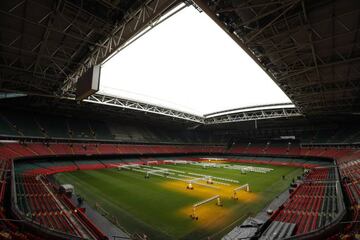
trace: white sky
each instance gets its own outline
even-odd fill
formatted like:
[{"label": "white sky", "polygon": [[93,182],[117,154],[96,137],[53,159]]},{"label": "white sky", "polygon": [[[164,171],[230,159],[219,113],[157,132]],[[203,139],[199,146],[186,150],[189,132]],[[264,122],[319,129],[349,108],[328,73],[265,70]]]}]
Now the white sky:
[{"label": "white sky", "polygon": [[254,61],[219,27],[204,13],[200,13],[190,6],[166,20],[116,55],[102,67],[100,86],[100,92],[111,95],[167,107],[199,115],[224,110],[255,105],[290,102],[288,98],[280,89]]}]

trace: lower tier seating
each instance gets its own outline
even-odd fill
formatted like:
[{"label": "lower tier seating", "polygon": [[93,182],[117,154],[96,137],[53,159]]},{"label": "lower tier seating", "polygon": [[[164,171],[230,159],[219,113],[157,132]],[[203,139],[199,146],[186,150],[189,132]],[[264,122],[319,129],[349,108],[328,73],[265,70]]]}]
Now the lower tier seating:
[{"label": "lower tier seating", "polygon": [[353,231],[359,231],[360,227],[359,220],[360,222],[360,152],[358,151],[349,156],[345,156],[337,160],[338,165],[341,176],[343,180],[342,183],[349,200],[350,204],[349,208],[351,212],[353,222],[346,226],[348,231],[352,230]]},{"label": "lower tier seating", "polygon": [[[332,182],[336,177],[335,168],[317,168],[312,170],[306,178],[308,181],[298,187],[274,218],[274,222],[283,222],[295,224],[294,233],[299,234],[307,233],[324,226],[336,218],[339,211],[339,205],[336,198],[338,189]],[[126,154],[169,153],[245,153],[244,148],[236,147],[229,150],[222,146],[154,145],[121,145],[117,144],[55,143],[46,144],[38,143],[21,144],[17,143],[0,143],[0,163],[10,160],[25,157],[57,155]],[[81,229],[87,229],[87,222],[81,214],[75,214],[61,197],[50,194],[52,186],[44,180],[45,184],[41,185],[33,175],[20,175],[16,177],[18,196],[17,202],[19,208],[40,224],[44,225],[51,229],[68,234],[84,236]],[[343,178],[343,185],[350,202],[353,219],[359,219],[359,199],[360,193],[359,182],[360,152],[350,149],[321,148],[296,148],[290,149],[286,147],[274,149],[269,148],[265,151],[261,148],[254,147],[246,149],[247,153],[253,153],[258,155],[271,153],[289,155],[330,157],[335,159],[339,167],[341,180]],[[80,169],[94,169],[108,166],[99,161],[91,162],[81,162],[73,161],[71,165],[57,166],[51,166],[39,165],[38,172],[32,174],[51,173],[55,171],[72,171]],[[83,231],[90,236],[96,234],[95,230]],[[7,182],[2,181],[5,187]],[[65,208],[67,214],[63,213]]]},{"label": "lower tier seating", "polygon": [[[100,231],[89,221],[84,223],[83,217],[79,217],[78,210],[73,207],[70,208],[66,197],[58,194],[54,186],[44,177],[32,175],[22,175],[18,174],[15,176],[16,186],[16,195],[18,208],[23,214],[25,216],[30,219],[32,223],[35,223],[56,232],[60,232],[69,236],[69,237],[74,236],[87,239],[106,239],[106,236]],[[97,230],[95,232],[92,228]]]},{"label": "lower tier seating", "polygon": [[332,220],[336,218],[339,212],[339,205],[338,196],[336,193],[336,183],[310,183],[312,182],[302,184],[293,192],[288,200],[284,204],[279,211],[275,213],[274,221],[283,222],[294,223],[296,227],[295,230],[295,235],[302,234],[313,231],[326,225],[332,222]]},{"label": "lower tier seating", "polygon": [[307,176],[307,180],[311,181],[330,180],[334,180],[336,179],[335,168],[331,167],[321,167],[319,168],[313,168],[309,173]]}]

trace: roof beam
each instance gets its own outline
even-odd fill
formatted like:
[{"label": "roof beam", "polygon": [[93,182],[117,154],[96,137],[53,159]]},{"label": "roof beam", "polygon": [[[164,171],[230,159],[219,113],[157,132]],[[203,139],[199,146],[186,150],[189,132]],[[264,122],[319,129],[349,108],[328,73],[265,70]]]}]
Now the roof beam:
[{"label": "roof beam", "polygon": [[165,116],[203,124],[211,124],[234,123],[244,121],[249,121],[267,119],[295,117],[303,116],[298,109],[288,104],[278,104],[258,106],[254,106],[250,108],[243,108],[235,110],[231,110],[217,113],[216,115],[212,114],[201,116],[154,105],[111,96],[99,94],[94,94],[83,101],[89,103],[105,105],[125,109],[129,109],[137,111],[141,111],[147,113],[157,114]]},{"label": "roof beam", "polygon": [[253,111],[236,113],[234,114],[226,114],[219,116],[208,118],[205,119],[205,124],[214,124],[233,123],[247,121],[261,120],[268,119],[282,118],[295,117],[299,117],[303,116],[299,110],[295,108],[278,108],[276,109],[270,109]]},{"label": "roof beam", "polygon": [[146,0],[136,11],[132,11],[126,14],[123,20],[115,25],[115,28],[107,35],[105,39],[98,43],[96,48],[85,58],[82,65],[80,66],[65,79],[62,89],[63,94],[69,91],[74,91],[76,82],[80,76],[93,66],[101,63],[119,48],[125,44],[133,37],[157,21],[171,9],[178,5],[181,2],[178,0]]},{"label": "roof beam", "polygon": [[130,109],[140,111],[147,113],[152,113],[185,120],[200,123],[204,123],[203,117],[171,109],[154,105],[121,98],[110,96],[99,94],[93,94],[83,101],[86,102],[105,105],[122,108],[126,109]]}]

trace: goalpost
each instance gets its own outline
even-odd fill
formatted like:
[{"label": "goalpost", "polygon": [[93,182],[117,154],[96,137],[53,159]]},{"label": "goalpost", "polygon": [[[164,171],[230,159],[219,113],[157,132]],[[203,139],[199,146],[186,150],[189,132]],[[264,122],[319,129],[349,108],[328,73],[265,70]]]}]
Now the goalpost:
[{"label": "goalpost", "polygon": [[192,214],[189,216],[194,220],[198,220],[198,217],[196,213],[196,209],[202,205],[206,204],[215,200],[216,200],[216,204],[217,206],[221,206],[221,207],[223,206],[220,198],[220,195],[216,195],[214,196],[209,198],[194,204],[192,207]]},{"label": "goalpost", "polygon": [[249,184],[245,184],[241,186],[236,188],[233,190],[233,194],[232,199],[237,200],[238,200],[237,193],[238,192],[245,189],[245,191],[249,192],[250,190]]}]

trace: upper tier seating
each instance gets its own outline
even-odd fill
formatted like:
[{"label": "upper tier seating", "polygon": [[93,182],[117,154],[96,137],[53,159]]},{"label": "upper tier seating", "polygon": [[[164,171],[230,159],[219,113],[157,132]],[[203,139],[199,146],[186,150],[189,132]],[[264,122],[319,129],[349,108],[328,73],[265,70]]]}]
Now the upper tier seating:
[{"label": "upper tier seating", "polygon": [[95,132],[93,132],[91,127],[88,121],[86,120],[80,121],[82,120],[71,119],[67,119],[68,128],[72,138],[79,139],[84,139],[82,138],[89,139],[94,139],[95,137]]},{"label": "upper tier seating", "polygon": [[220,146],[203,146],[181,145],[177,146],[169,145],[149,145],[111,144],[99,144],[71,143],[52,143],[48,144],[36,143],[28,143],[24,144],[16,143],[8,143],[4,144],[0,144],[0,157],[7,159],[12,159],[21,157],[25,157],[53,155],[88,155],[99,154],[97,155],[106,154],[143,154],[166,153],[199,153],[222,152],[223,148]]},{"label": "upper tier seating", "polygon": [[3,117],[7,119],[8,123],[9,121],[13,126],[13,128],[17,129],[20,134],[27,137],[45,137],[36,121],[33,117],[32,115],[28,115],[28,116],[24,118],[23,115],[17,112],[7,112]]},{"label": "upper tier seating", "polygon": [[95,134],[95,138],[98,139],[110,140],[114,139],[114,137],[105,123],[100,121],[90,120],[89,124],[92,132]]},{"label": "upper tier seating", "polygon": [[86,139],[91,140],[115,140],[119,142],[158,143],[205,143],[212,139],[212,142],[224,142],[214,137],[210,138],[208,134],[188,130],[169,130],[156,126],[149,126],[142,124],[118,122],[114,120],[91,120],[73,117],[70,118],[65,116],[45,114],[35,114],[26,112],[7,110],[0,111],[0,136],[9,137],[41,138],[82,140]]},{"label": "upper tier seating", "polygon": [[69,130],[66,123],[65,119],[64,119],[60,117],[43,115],[37,115],[36,117],[37,121],[39,124],[44,130],[47,136],[47,137],[51,138],[64,139],[70,138],[69,134]]},{"label": "upper tier seating", "polygon": [[19,136],[19,134],[11,123],[4,117],[0,114],[0,131],[1,135],[6,136]]}]

